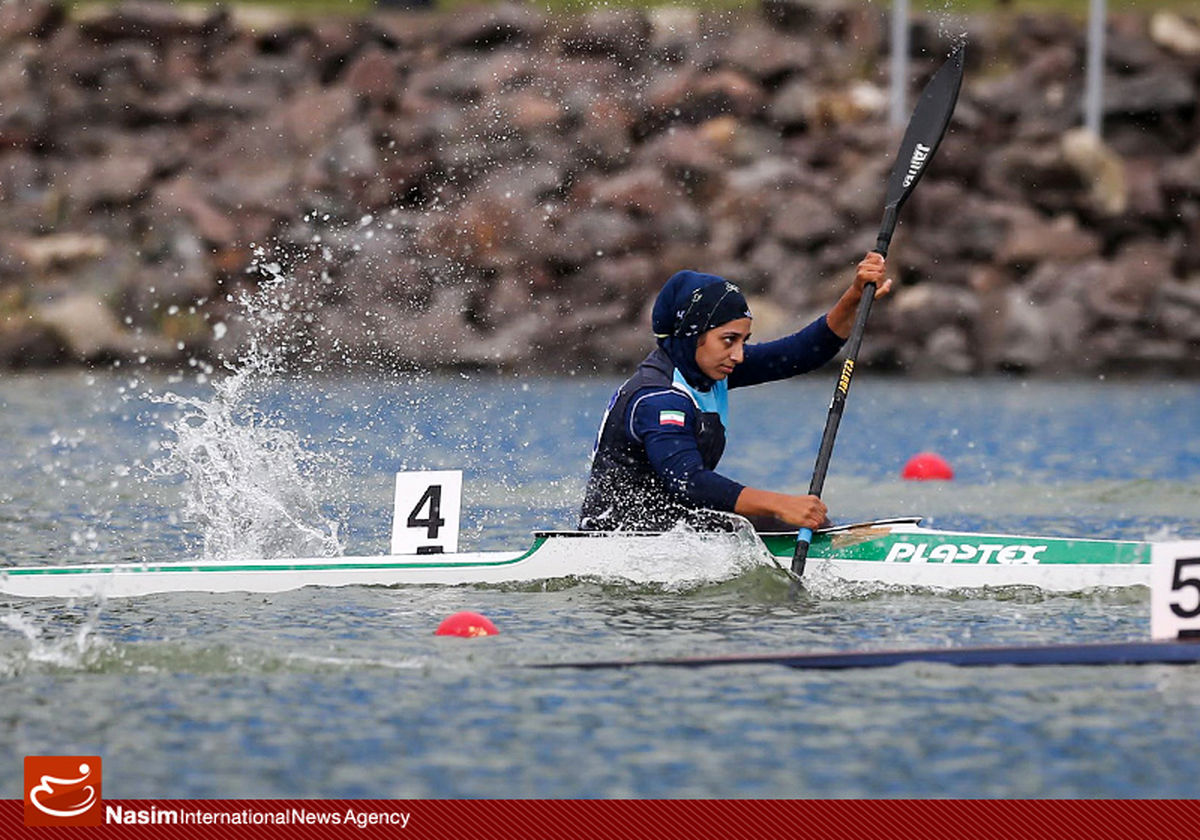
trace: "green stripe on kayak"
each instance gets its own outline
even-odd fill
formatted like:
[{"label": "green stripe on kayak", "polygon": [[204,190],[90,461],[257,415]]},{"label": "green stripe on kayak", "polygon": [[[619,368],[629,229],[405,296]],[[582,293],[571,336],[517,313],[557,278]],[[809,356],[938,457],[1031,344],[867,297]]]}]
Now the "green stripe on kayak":
[{"label": "green stripe on kayak", "polygon": [[298,563],[289,565],[252,563],[238,565],[228,564],[206,564],[161,566],[152,564],[140,564],[100,567],[76,566],[55,566],[0,568],[0,576],[36,576],[81,574],[138,573],[214,572],[221,573],[324,571],[341,571],[395,569],[424,569],[502,567],[517,563],[533,555],[545,542],[546,537],[536,537],[531,547],[524,553],[511,559],[498,561],[475,561],[468,563],[440,563],[435,561],[413,562],[337,562],[332,560],[309,563]]},{"label": "green stripe on kayak", "polygon": [[[858,531],[842,531],[815,535],[812,545],[812,558],[913,564],[936,563],[966,565],[1139,565],[1151,563],[1151,544],[1142,542],[946,533],[869,534],[869,527]],[[531,557],[551,538],[540,533],[525,552],[508,560],[475,559],[471,562],[439,562],[436,555],[424,555],[410,561],[388,560],[375,562],[341,561],[331,558],[306,563],[274,564],[260,563],[228,564],[201,563],[182,565],[130,564],[94,567],[80,566],[0,567],[0,576],[36,576],[119,573],[234,573],[496,568],[514,565]],[[795,543],[794,534],[762,534],[767,549],[778,558],[791,558]]]},{"label": "green stripe on kayak", "polygon": [[[968,534],[890,534],[858,539],[853,531],[831,534],[817,534],[813,540],[811,556],[815,558],[916,564],[935,563],[1003,565],[1125,565],[1150,564],[1151,545],[1143,542]],[[795,539],[787,535],[768,535],[764,539],[770,552],[777,557],[791,557]]]}]

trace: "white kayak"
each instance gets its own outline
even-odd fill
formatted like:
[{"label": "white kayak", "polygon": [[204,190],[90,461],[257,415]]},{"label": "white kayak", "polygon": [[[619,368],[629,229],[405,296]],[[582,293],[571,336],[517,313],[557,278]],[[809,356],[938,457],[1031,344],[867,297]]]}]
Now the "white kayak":
[{"label": "white kayak", "polygon": [[[641,567],[668,560],[685,565],[697,550],[736,553],[752,564],[789,568],[795,534],[695,533],[648,534],[546,531],[535,533],[531,544],[519,550],[298,558],[25,566],[0,568],[0,594],[23,597],[129,597],[171,592],[279,592],[305,587],[521,584],[570,578],[619,579],[632,561]],[[803,579],[815,581],[839,580],[903,587],[942,589],[979,589],[1026,586],[1057,592],[1148,585],[1152,544],[1147,542],[955,532],[923,528],[916,517],[842,526],[816,532]]]}]

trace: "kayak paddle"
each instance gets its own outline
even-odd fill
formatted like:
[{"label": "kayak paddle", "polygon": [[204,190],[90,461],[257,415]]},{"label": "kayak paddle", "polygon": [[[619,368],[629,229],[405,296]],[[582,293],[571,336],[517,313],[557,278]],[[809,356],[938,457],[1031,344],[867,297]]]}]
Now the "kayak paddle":
[{"label": "kayak paddle", "polygon": [[[958,96],[963,74],[963,46],[958,46],[927,84],[915,107],[902,141],[887,184],[884,212],[875,250],[886,257],[901,207],[915,188],[946,132]],[[808,493],[816,497],[821,495],[837,432],[875,292],[875,284],[870,283],[865,286],[847,345],[847,353],[829,410]],[[813,532],[810,528],[800,528],[792,562],[794,594],[798,577],[803,573]]]}]

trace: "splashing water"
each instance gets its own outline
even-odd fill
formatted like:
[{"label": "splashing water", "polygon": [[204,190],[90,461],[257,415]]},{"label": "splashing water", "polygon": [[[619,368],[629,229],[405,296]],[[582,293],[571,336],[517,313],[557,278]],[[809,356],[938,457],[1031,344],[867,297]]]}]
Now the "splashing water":
[{"label": "splashing water", "polygon": [[280,311],[287,307],[283,273],[273,264],[262,267],[267,279],[253,295],[243,295],[239,302],[251,329],[248,347],[235,364],[226,363],[230,375],[213,380],[211,397],[189,397],[171,393],[147,396],[151,401],[177,406],[182,415],[167,426],[174,438],[162,445],[167,454],[151,467],[153,475],[184,478],[184,518],[197,523],[203,528],[203,557],[212,561],[283,557],[333,556],[342,554],[337,522],[326,517],[321,510],[322,483],[315,476],[338,472],[332,458],[306,451],[299,436],[253,406],[256,390],[277,379],[281,372],[279,351],[259,342],[280,320]]},{"label": "splashing water", "polygon": [[962,13],[955,6],[953,0],[944,0],[942,9],[936,13],[938,39],[950,42],[950,49],[948,54],[967,45],[969,36]]},{"label": "splashing water", "polygon": [[[590,553],[587,541],[581,541],[577,555],[571,559],[576,576],[621,584],[650,585],[663,591],[684,592],[703,586],[733,580],[757,568],[778,566],[761,541],[755,536],[752,526],[741,517],[729,515],[735,530],[731,533],[700,532],[683,523],[656,537],[641,537],[630,542],[619,562],[614,563],[611,547],[607,545],[600,551]],[[618,533],[607,538],[605,542],[622,539]]]},{"label": "splashing water", "polygon": [[98,621],[99,607],[95,606],[82,624],[68,635],[55,638],[47,638],[42,627],[27,617],[16,613],[0,616],[0,625],[24,636],[29,646],[28,652],[13,657],[6,653],[0,656],[0,675],[13,676],[30,663],[66,669],[74,669],[87,666],[109,649],[109,644],[94,633]]}]

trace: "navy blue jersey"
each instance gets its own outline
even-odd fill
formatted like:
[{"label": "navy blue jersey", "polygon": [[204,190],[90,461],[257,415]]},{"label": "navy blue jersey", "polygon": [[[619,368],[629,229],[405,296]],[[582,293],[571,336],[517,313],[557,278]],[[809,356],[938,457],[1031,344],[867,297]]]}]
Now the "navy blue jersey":
[{"label": "navy blue jersey", "polygon": [[744,486],[715,471],[725,445],[728,390],[791,377],[817,368],[832,359],[844,343],[821,317],[799,332],[776,341],[745,345],[744,359],[729,377],[706,392],[691,387],[660,348],[650,355],[614,396],[598,436],[580,521],[580,528],[600,530],[666,530],[681,519],[703,527],[703,510],[732,511]]}]

